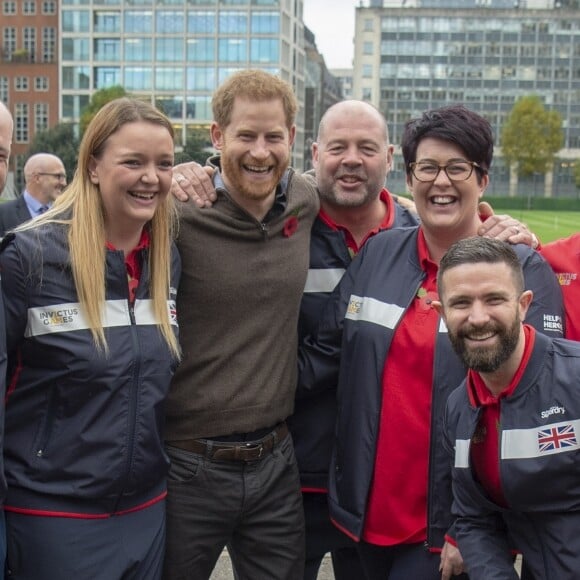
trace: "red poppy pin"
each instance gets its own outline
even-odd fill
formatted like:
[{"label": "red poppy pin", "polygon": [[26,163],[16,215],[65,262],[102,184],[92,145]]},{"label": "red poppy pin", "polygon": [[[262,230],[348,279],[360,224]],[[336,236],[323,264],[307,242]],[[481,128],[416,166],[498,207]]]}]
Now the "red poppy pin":
[{"label": "red poppy pin", "polygon": [[288,238],[289,238],[295,234],[299,226],[299,217],[302,210],[304,206],[301,205],[292,211],[284,223],[283,230],[283,235]]},{"label": "red poppy pin", "polygon": [[289,238],[297,231],[299,223],[298,219],[296,215],[292,215],[288,217],[284,224],[283,233],[284,236]]}]

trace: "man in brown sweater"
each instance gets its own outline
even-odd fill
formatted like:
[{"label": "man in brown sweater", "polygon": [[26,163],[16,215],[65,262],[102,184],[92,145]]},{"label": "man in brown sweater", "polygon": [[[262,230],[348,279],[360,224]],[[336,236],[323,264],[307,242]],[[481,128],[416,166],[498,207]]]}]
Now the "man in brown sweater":
[{"label": "man in brown sweater", "polygon": [[192,202],[182,204],[178,245],[183,265],[177,303],[183,359],[174,379],[167,410],[167,442],[172,465],[168,481],[166,579],[208,579],[224,546],[228,546],[240,580],[261,578],[302,579],[304,552],[304,527],[299,480],[292,442],[284,419],[292,413],[296,380],[297,326],[299,308],[308,268],[310,229],[320,206],[314,185],[287,167],[294,138],[296,102],[290,85],[263,71],[248,70],[233,74],[214,94],[211,134],[214,147],[221,152],[221,170],[213,177],[218,197],[212,208],[200,209]]}]

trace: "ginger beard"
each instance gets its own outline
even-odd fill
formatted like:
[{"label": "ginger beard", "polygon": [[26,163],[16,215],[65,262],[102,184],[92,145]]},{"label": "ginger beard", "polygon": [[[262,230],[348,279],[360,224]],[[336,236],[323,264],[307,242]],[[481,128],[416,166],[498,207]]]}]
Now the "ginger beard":
[{"label": "ginger beard", "polygon": [[282,158],[272,155],[266,160],[259,161],[253,160],[251,156],[247,154],[239,157],[232,151],[228,140],[224,134],[221,152],[221,161],[222,171],[230,188],[241,196],[254,200],[262,200],[268,197],[275,189],[282,179],[289,164],[289,152]]}]

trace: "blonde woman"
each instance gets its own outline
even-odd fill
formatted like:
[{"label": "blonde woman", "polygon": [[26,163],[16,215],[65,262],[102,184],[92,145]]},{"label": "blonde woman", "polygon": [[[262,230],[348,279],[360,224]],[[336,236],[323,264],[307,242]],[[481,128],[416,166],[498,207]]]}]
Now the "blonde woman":
[{"label": "blonde woman", "polygon": [[164,504],[168,461],[163,449],[164,400],[179,356],[174,302],[180,269],[179,258],[172,244],[173,213],[169,193],[173,161],[173,130],[169,120],[151,105],[124,97],[108,103],[95,116],[82,139],[75,178],[51,210],[4,238],[0,260],[6,315],[8,363],[5,446],[5,465],[8,487],[5,506],[8,544],[7,569],[13,578],[32,580],[63,578],[156,579],[161,576],[165,530]]}]

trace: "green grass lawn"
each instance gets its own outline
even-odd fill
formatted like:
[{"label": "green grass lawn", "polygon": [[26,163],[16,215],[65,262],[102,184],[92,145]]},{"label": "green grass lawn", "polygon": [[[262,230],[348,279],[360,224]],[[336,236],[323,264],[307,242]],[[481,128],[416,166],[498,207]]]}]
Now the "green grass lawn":
[{"label": "green grass lawn", "polygon": [[580,231],[580,212],[547,211],[541,210],[501,210],[496,213],[507,213],[524,223],[534,232],[543,243],[547,243],[556,239],[569,236],[569,235]]}]

